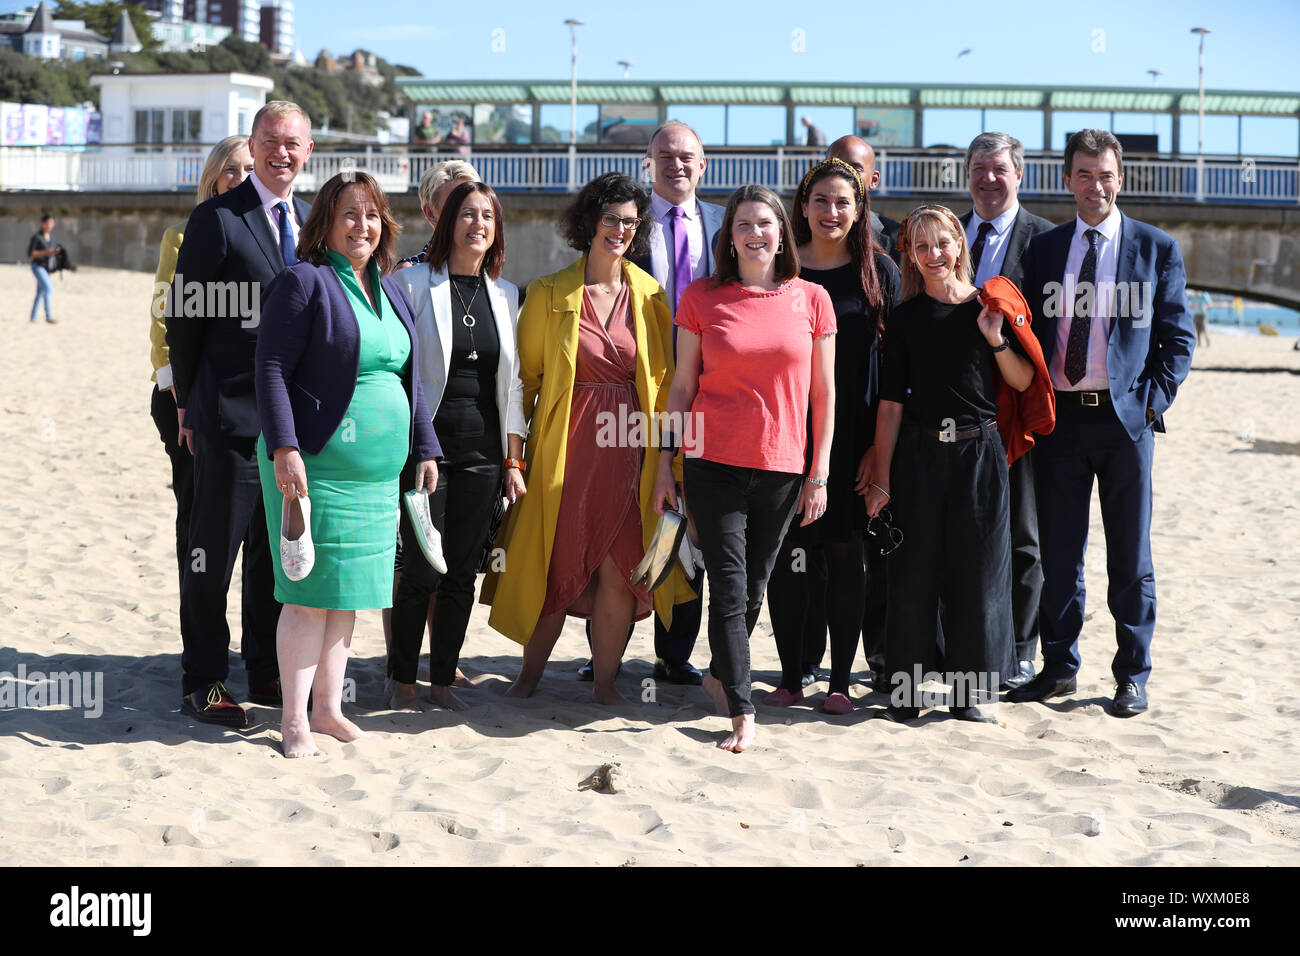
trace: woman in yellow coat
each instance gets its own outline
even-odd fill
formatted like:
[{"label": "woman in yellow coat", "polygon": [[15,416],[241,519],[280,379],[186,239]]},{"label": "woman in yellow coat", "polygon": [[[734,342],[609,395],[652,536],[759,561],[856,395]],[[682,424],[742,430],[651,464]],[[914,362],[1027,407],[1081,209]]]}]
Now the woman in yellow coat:
[{"label": "woman in yellow coat", "polygon": [[517,337],[529,435],[525,452],[527,494],[509,511],[499,543],[505,547],[492,563],[480,599],[491,606],[490,623],[496,630],[525,646],[523,666],[508,694],[522,698],[533,694],[568,615],[592,620],[594,698],[604,704],[623,701],[613,685],[631,622],[655,611],[670,624],[673,605],[693,596],[679,567],[652,596],[628,581],[651,541],[657,521],[653,497],[658,455],[645,453],[647,444],[657,445],[656,413],[664,413],[673,372],[671,319],[665,294],[655,279],[628,261],[648,249],[648,228],[641,228],[650,204],[647,192],[627,176],[610,173],[588,183],[565,213],[560,227],[570,245],[585,255],[566,269],[531,283],[519,317]]}]

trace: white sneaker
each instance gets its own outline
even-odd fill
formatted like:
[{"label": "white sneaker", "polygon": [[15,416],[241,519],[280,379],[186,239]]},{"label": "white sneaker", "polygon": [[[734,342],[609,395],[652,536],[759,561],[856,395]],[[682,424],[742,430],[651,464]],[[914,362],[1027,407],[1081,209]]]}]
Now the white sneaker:
[{"label": "white sneaker", "polygon": [[296,499],[301,511],[304,527],[299,539],[291,541],[284,534],[290,522],[292,498],[287,497],[283,498],[280,543],[280,556],[282,567],[287,578],[292,581],[301,581],[309,575],[314,565],[314,546],[311,535],[310,524],[311,507],[308,496],[302,496]]},{"label": "white sneaker", "polygon": [[448,569],[441,545],[441,536],[432,523],[429,509],[427,489],[413,490],[405,493],[403,498],[415,532],[416,542],[432,568],[440,574],[446,574]]}]

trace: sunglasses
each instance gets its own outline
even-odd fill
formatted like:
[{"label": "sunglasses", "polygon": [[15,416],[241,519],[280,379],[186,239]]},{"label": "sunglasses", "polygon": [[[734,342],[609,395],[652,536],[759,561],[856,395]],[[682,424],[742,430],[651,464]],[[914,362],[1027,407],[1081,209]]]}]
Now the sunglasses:
[{"label": "sunglasses", "polygon": [[903,532],[894,526],[891,511],[886,506],[875,516],[868,519],[867,532],[873,539],[873,543],[881,557],[887,556],[897,550],[901,545],[904,539]]}]

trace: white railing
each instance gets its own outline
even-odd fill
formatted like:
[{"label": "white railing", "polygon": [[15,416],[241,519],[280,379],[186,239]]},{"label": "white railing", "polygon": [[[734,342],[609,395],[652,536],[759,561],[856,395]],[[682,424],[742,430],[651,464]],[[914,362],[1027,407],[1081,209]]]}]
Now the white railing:
[{"label": "white railing", "polygon": [[[369,149],[364,152],[316,152],[296,183],[299,190],[312,191],[339,171],[362,170],[374,175],[386,191],[414,191],[426,169],[445,158],[471,159],[483,177],[499,191],[564,192],[603,173],[615,170],[647,182],[643,156],[637,152],[506,151],[488,150],[468,154]],[[144,191],[190,189],[196,185],[205,155],[204,151],[166,148],[156,152],[133,151],[128,148],[72,149],[0,146],[0,190]],[[1209,159],[1204,161],[1203,195],[1206,203],[1300,205],[1300,164],[1289,160]],[[879,195],[940,197],[967,195],[963,155],[925,151],[880,149],[876,157],[882,176]],[[807,151],[775,148],[751,152],[717,152],[711,155],[701,186],[705,192],[729,192],[746,183],[762,183],[788,196],[817,157]],[[1190,202],[1198,199],[1196,158],[1131,158],[1125,162],[1124,193],[1134,198]],[[1023,196],[1069,198],[1062,179],[1062,159],[1056,155],[1026,156]]]}]

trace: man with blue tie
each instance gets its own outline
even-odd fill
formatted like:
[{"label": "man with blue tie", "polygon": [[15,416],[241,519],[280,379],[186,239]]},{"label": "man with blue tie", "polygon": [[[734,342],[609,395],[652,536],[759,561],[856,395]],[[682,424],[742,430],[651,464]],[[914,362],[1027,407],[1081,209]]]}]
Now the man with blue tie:
[{"label": "man with blue tie", "polygon": [[1114,619],[1117,645],[1111,668],[1117,686],[1112,713],[1127,718],[1148,710],[1147,690],[1156,607],[1151,546],[1153,432],[1164,431],[1163,417],[1189,370],[1196,337],[1186,298],[1184,266],[1177,242],[1161,230],[1123,215],[1115,205],[1123,183],[1122,146],[1111,132],[1087,128],[1069,137],[1064,156],[1065,184],[1076,200],[1076,219],[1031,239],[1026,259],[1024,291],[1034,313],[1033,322],[1056,393],[1057,417],[1054,432],[1037,440],[1035,466],[1044,583],[1039,615],[1044,668],[1033,680],[1007,693],[1008,702],[1039,701],[1075,693],[1080,662],[1078,640],[1084,618],[1084,566],[1093,479],[1097,480],[1107,551],[1108,605]]},{"label": "man with blue tie", "polygon": [[[722,206],[698,200],[696,190],[707,163],[700,138],[688,124],[670,120],[655,131],[648,144],[646,158],[654,180],[647,225],[651,229],[649,254],[634,263],[655,278],[666,291],[673,314],[684,290],[694,279],[712,274],[715,249],[725,210]],[[672,628],[666,628],[655,615],[655,679],[677,684],[699,685],[703,676],[689,661],[698,635],[702,614],[702,596],[674,608]],[[590,660],[579,670],[579,679],[592,680]],[[704,583],[702,574],[696,580],[697,589]]]},{"label": "man with blue tie", "polygon": [[[1018,190],[1024,175],[1024,148],[1020,141],[1002,132],[983,132],[973,139],[967,150],[965,166],[973,209],[961,218],[971,254],[974,284],[981,289],[990,278],[1001,275],[1020,287],[1024,280],[1024,255],[1032,237],[1054,227],[1051,222],[1028,211],[1018,202]],[[1038,640],[1038,621],[1042,580],[1033,466],[1034,451],[1030,448],[1009,465],[1008,474],[1011,520],[1012,570],[1012,612],[1017,661],[1015,670],[1001,681],[1003,690],[1019,686],[1033,679]]]},{"label": "man with blue tie", "polygon": [[296,237],[310,205],[292,196],[293,181],[312,152],[309,117],[294,103],[272,100],[255,115],[248,144],[255,170],[242,184],[195,207],[185,230],[167,313],[167,335],[182,436],[194,454],[194,493],[189,540],[191,552],[181,586],[182,713],[198,721],[241,727],[248,723],[244,710],[225,687],[230,636],[225,607],[236,555],[242,547],[242,655],[252,702],[279,707],[281,699],[276,652],[276,629],[281,605],[274,598],[273,569],[255,450],[260,425],[252,381],[262,290],[283,268],[296,262]]}]

